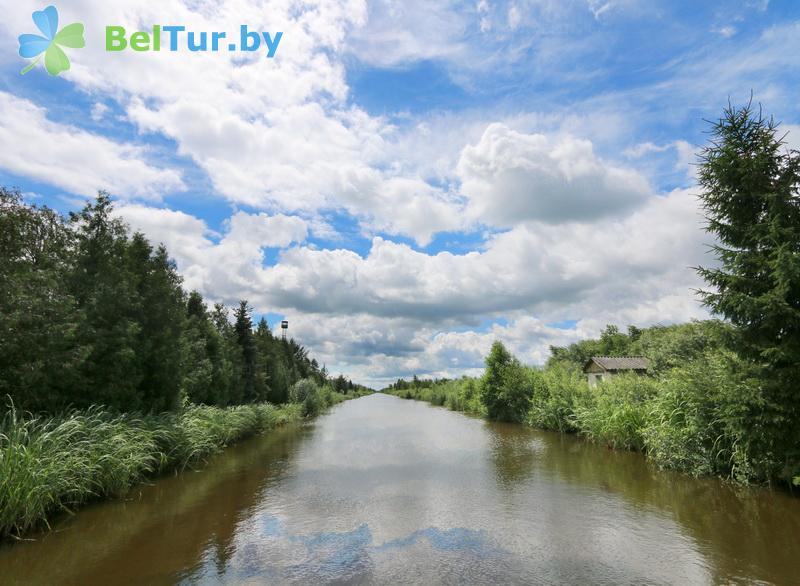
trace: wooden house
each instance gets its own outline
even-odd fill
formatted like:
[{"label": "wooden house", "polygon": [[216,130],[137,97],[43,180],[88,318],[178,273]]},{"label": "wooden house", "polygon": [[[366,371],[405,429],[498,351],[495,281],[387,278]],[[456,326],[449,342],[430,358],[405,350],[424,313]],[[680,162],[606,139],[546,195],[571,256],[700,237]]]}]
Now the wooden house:
[{"label": "wooden house", "polygon": [[587,376],[588,382],[590,387],[595,387],[599,381],[606,380],[622,372],[634,372],[638,374],[646,374],[649,366],[649,360],[641,356],[623,356],[619,357],[599,356],[594,356],[585,365],[583,371]]}]

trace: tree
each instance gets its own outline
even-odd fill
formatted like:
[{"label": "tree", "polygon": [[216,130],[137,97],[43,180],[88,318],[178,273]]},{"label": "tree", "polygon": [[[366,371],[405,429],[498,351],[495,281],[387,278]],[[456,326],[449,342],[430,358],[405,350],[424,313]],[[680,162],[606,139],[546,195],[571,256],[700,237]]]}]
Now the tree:
[{"label": "tree", "polygon": [[703,302],[716,313],[724,316],[739,328],[740,350],[775,367],[796,364],[800,355],[800,201],[797,196],[800,183],[800,152],[786,151],[778,134],[778,125],[749,106],[739,109],[729,106],[720,120],[712,125],[712,144],[702,152],[700,170],[701,200],[706,214],[707,230],[715,235],[718,242],[711,247],[719,263],[718,267],[702,267],[697,270],[714,289],[700,292]]},{"label": "tree", "polygon": [[[102,405],[121,411],[163,411],[175,409],[185,401],[220,405],[260,401],[286,402],[291,385],[305,377],[328,393],[326,369],[308,355],[308,350],[294,340],[276,340],[263,317],[254,332],[249,303],[243,300],[235,312],[235,325],[229,322],[227,309],[218,303],[210,313],[200,293],[185,294],[176,267],[163,245],[154,248],[141,233],[130,234],[128,226],[114,216],[111,197],[102,192],[79,212],[70,214],[69,222],[53,210],[24,203],[20,192],[0,188],[0,397],[7,395],[22,409],[54,412],[70,407]],[[353,384],[342,378],[342,388]]]},{"label": "tree", "polygon": [[73,236],[57,213],[50,208],[25,205],[19,192],[0,188],[0,397],[10,395],[17,406],[34,411],[64,408],[69,403],[72,388],[84,386],[80,367],[89,348],[77,340],[76,334],[84,315],[76,309],[76,301],[70,290],[68,277],[73,264]]},{"label": "tree", "polygon": [[251,402],[257,399],[256,375],[257,371],[257,353],[253,331],[253,326],[251,316],[251,309],[246,300],[242,300],[234,312],[234,328],[239,354],[239,382],[237,390],[238,402]]},{"label": "tree", "polygon": [[[229,401],[229,393],[232,383],[232,367],[224,336],[215,324],[214,318],[229,326],[224,310],[210,316],[202,296],[194,290],[189,296],[186,305],[186,318],[182,343],[184,362],[183,368],[182,395],[191,402],[221,406],[227,405]],[[220,311],[221,305],[214,310]]]},{"label": "tree", "polygon": [[274,355],[271,348],[275,345],[275,340],[265,318],[262,316],[256,328],[255,335],[255,339],[257,359],[257,365],[256,384],[259,397],[269,400],[273,398],[274,394],[271,386],[276,382],[273,380],[274,374]]},{"label": "tree", "polygon": [[603,331],[599,339],[582,340],[566,347],[550,346],[551,357],[548,361],[549,367],[558,365],[571,367],[575,370],[580,370],[592,356],[619,356],[631,354],[631,344],[641,336],[641,330],[633,326],[629,326],[627,334],[621,332],[617,326],[608,324]]},{"label": "tree", "polygon": [[73,213],[70,217],[75,237],[75,270],[70,273],[71,287],[79,311],[86,317],[80,323],[77,335],[80,344],[90,349],[81,366],[85,386],[72,388],[71,403],[77,406],[100,404],[122,410],[145,410],[149,407],[141,401],[138,390],[143,374],[137,355],[140,325],[136,320],[141,308],[130,271],[129,242],[125,225],[111,216],[112,204],[109,194],[101,192],[93,203],[89,203],[78,213]]},{"label": "tree", "polygon": [[530,405],[531,385],[524,367],[505,347],[500,341],[495,341],[485,362],[486,369],[480,383],[481,400],[490,418],[505,421],[521,421],[525,416]]},{"label": "tree", "polygon": [[130,241],[128,254],[136,309],[134,315],[138,331],[135,350],[141,376],[138,391],[139,400],[146,410],[159,411],[172,410],[178,406],[182,375],[181,337],[184,329],[185,311],[184,294],[180,284],[182,280],[163,245],[154,251],[142,233],[135,233]]},{"label": "tree", "polygon": [[711,247],[719,266],[697,268],[712,289],[699,291],[703,301],[713,312],[726,318],[736,327],[734,342],[740,354],[763,366],[764,401],[759,400],[751,415],[752,428],[763,427],[759,439],[763,444],[762,451],[776,453],[785,460],[783,474],[800,473],[800,396],[796,389],[800,360],[800,200],[797,195],[800,184],[800,152],[786,150],[776,123],[748,105],[742,108],[727,107],[722,118],[712,125],[710,145],[702,151],[699,179],[703,192],[700,197],[707,221],[707,230],[715,235],[717,242]]}]

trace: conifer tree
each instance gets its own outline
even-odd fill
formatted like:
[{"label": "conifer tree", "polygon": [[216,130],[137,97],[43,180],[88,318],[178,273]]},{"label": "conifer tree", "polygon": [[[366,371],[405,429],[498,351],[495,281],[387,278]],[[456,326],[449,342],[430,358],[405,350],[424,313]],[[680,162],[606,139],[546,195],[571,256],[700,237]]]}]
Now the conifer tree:
[{"label": "conifer tree", "polygon": [[739,109],[729,106],[720,120],[712,125],[712,144],[703,151],[700,169],[701,199],[707,218],[707,230],[716,236],[718,243],[711,247],[720,265],[697,269],[713,289],[700,292],[704,303],[738,327],[742,352],[778,368],[796,364],[800,356],[800,200],[797,195],[800,184],[800,153],[787,151],[779,134],[778,125],[748,105]]}]

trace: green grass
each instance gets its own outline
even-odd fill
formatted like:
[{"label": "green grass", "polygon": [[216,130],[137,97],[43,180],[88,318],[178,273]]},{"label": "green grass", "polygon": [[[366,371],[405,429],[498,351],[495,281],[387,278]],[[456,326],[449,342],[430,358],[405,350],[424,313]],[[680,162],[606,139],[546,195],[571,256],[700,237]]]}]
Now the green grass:
[{"label": "green grass", "polygon": [[169,471],[198,466],[214,453],[237,441],[302,417],[302,406],[293,404],[278,407],[268,404],[253,404],[224,409],[210,406],[190,406],[181,413],[153,415],[117,414],[96,407],[53,418],[38,417],[10,408],[0,420],[0,538],[17,537],[36,527],[49,527],[48,520],[61,512],[69,512],[89,501],[120,495],[144,479]]}]

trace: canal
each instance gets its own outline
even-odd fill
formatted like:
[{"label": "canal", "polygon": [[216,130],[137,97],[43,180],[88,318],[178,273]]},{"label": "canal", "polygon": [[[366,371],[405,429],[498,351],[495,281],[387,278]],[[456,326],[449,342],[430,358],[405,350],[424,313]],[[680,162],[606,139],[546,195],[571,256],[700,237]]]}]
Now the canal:
[{"label": "canal", "polygon": [[0,548],[0,581],[4,584],[269,584],[273,583],[558,584],[800,584],[800,499],[775,491],[735,488],[714,479],[698,479],[654,469],[638,454],[611,451],[572,437],[479,420],[422,403],[378,394],[342,403],[310,424],[285,428],[226,450],[201,470],[171,476],[134,489],[124,499],[96,504],[57,522],[50,533]]}]

